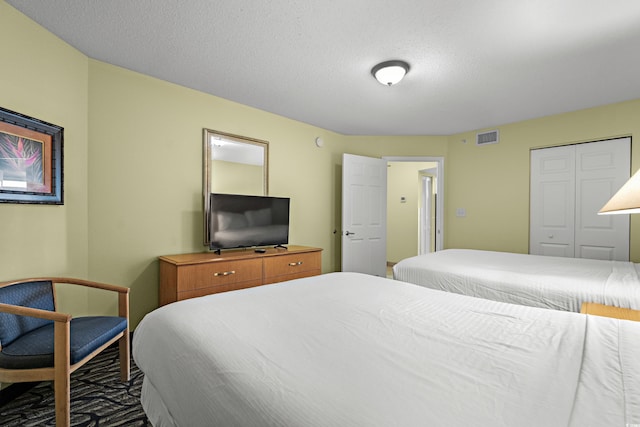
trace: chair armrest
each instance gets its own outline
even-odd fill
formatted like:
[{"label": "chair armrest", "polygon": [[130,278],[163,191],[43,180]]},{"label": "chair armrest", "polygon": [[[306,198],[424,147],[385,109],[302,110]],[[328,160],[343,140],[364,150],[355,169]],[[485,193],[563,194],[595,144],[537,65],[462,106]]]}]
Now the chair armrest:
[{"label": "chair armrest", "polygon": [[54,284],[66,284],[77,285],[109,291],[116,292],[118,293],[118,308],[119,316],[129,319],[129,297],[130,289],[126,287],[87,280],[67,277],[43,277],[39,278],[32,278],[0,283],[0,286],[8,286],[25,282],[44,281],[49,281]]},{"label": "chair armrest", "polygon": [[130,289],[126,287],[87,280],[74,278],[49,278],[53,283],[70,284],[116,292],[118,293],[118,310],[119,316],[129,319],[129,297]]},{"label": "chair armrest", "polygon": [[5,312],[10,314],[27,316],[45,319],[57,322],[70,322],[72,316],[68,314],[64,313],[21,306],[17,306],[8,304],[0,303],[0,312]]},{"label": "chair armrest", "polygon": [[0,285],[5,286],[26,282],[41,281],[51,281],[52,283],[69,284],[78,285],[112,291],[124,294],[128,294],[130,290],[126,287],[81,279],[61,277],[41,277],[39,278],[31,278],[5,282],[0,283]]},{"label": "chair armrest", "polygon": [[[78,285],[88,287],[95,288],[127,294],[130,292],[130,289],[126,287],[115,285],[98,282],[88,280],[73,278],[50,278],[42,280],[50,280],[54,283],[60,283]],[[32,280],[38,280],[37,278]]]}]

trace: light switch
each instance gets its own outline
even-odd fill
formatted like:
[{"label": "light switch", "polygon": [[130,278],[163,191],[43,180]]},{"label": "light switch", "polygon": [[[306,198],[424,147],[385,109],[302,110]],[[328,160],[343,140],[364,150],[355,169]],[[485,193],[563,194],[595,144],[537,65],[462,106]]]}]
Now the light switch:
[{"label": "light switch", "polygon": [[464,208],[457,208],[456,212],[456,216],[459,217],[466,217],[466,209]]}]

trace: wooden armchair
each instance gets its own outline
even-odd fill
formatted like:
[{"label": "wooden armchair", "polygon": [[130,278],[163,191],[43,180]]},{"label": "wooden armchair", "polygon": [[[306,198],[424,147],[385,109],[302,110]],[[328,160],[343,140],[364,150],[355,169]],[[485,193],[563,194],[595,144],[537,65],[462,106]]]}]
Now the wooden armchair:
[{"label": "wooden armchair", "polygon": [[[72,278],[34,278],[0,283],[0,382],[7,383],[46,381],[54,381],[56,426],[70,426],[70,375],[76,370],[113,343],[119,340],[119,352],[121,381],[128,381],[130,369],[129,316],[129,288]],[[56,312],[55,283],[62,283],[102,289],[118,293],[118,316],[92,316],[72,318],[70,314]]]}]

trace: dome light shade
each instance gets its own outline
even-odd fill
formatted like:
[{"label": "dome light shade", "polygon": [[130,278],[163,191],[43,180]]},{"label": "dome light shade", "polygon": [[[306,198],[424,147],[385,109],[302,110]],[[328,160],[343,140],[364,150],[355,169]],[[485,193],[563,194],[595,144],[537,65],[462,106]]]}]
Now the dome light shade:
[{"label": "dome light shade", "polygon": [[404,61],[396,60],[392,60],[383,62],[373,67],[371,71],[372,75],[383,85],[390,86],[399,83],[410,69],[409,64]]}]

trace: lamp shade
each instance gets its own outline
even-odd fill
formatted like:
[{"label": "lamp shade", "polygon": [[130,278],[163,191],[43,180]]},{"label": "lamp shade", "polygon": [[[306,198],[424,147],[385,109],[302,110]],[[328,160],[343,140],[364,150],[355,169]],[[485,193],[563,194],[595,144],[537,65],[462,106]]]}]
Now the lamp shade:
[{"label": "lamp shade", "polygon": [[372,74],[381,84],[389,86],[393,85],[401,81],[409,70],[409,66],[406,62],[397,60],[383,62],[375,66],[371,71]]},{"label": "lamp shade", "polygon": [[640,171],[637,171],[604,206],[597,214],[623,214],[640,213]]}]

